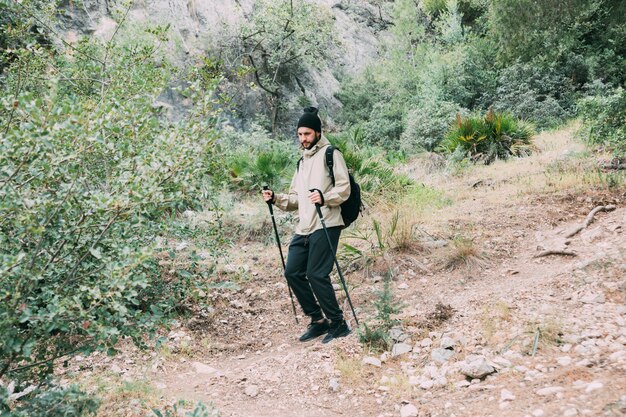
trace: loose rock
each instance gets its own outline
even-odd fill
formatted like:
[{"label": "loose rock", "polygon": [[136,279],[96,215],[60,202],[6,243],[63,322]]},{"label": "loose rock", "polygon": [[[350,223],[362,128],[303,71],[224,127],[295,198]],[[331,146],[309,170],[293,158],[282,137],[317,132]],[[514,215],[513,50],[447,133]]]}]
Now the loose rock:
[{"label": "loose rock", "polygon": [[405,404],[407,405],[402,406],[400,410],[400,416],[403,417],[417,417],[418,415],[418,411],[416,407],[414,405],[410,404]]},{"label": "loose rock", "polygon": [[461,367],[461,373],[472,379],[482,379],[488,375],[496,372],[495,368],[488,364],[484,356],[476,356],[472,357],[468,357],[465,362]]},{"label": "loose rock", "polygon": [[411,352],[413,347],[405,343],[398,343],[393,346],[392,351],[392,357],[395,357]]},{"label": "loose rock", "polygon": [[255,397],[259,394],[259,390],[258,386],[254,385],[250,385],[245,388],[245,394],[251,397]]},{"label": "loose rock", "polygon": [[373,357],[364,357],[362,361],[363,364],[370,365],[377,367],[381,367],[382,363],[380,362],[382,361],[377,358]]}]

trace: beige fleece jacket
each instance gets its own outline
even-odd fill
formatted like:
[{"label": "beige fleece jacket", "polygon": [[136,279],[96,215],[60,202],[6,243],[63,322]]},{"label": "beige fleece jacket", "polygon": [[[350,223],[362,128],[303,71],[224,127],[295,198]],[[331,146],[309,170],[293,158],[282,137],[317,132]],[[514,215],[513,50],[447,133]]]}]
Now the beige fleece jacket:
[{"label": "beige fleece jacket", "polygon": [[308,235],[323,228],[314,204],[308,198],[311,189],[318,189],[322,191],[324,203],[321,209],[327,227],[343,226],[340,204],[347,200],[350,194],[350,187],[348,171],[345,161],[341,153],[337,150],[333,151],[334,165],[335,186],[333,187],[325,159],[326,147],[331,144],[323,135],[313,148],[303,150],[302,160],[292,179],[288,193],[276,194],[275,206],[286,211],[298,210],[299,221],[295,233],[301,235]]}]

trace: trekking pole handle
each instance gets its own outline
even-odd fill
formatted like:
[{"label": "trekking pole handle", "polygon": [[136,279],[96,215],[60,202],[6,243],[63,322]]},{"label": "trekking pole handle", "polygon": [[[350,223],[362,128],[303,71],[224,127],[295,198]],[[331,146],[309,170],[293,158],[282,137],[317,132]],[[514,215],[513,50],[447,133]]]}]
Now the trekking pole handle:
[{"label": "trekking pole handle", "polygon": [[[315,203],[316,209],[321,221],[325,220],[323,218],[323,216],[321,210],[321,204],[319,203]],[[311,189],[308,191],[312,192],[316,191],[319,193],[320,191],[316,189]]]}]

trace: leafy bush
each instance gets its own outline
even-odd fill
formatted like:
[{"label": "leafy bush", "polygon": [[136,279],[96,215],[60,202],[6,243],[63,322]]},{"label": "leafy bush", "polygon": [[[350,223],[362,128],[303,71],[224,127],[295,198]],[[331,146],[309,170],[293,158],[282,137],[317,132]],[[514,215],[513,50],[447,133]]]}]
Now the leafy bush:
[{"label": "leafy bush", "polygon": [[[184,414],[187,417],[219,417],[220,412],[211,405],[208,406],[208,407],[201,402],[198,402],[192,410]],[[164,413],[160,410],[154,409],[152,410],[155,416],[160,417],[175,417],[182,416],[183,408],[186,402],[181,400],[166,409]]]},{"label": "leafy bush", "polygon": [[299,158],[296,143],[285,139],[274,139],[263,129],[255,125],[247,132],[240,132],[230,131],[219,141],[222,149],[222,157],[225,162],[221,167],[228,170],[227,174],[235,188],[247,191],[259,191],[263,185],[269,185],[273,189],[281,189],[288,185],[296,168],[297,162]]},{"label": "leafy bush", "polygon": [[413,154],[418,149],[433,151],[439,144],[448,130],[455,115],[460,112],[459,106],[454,103],[446,101],[424,100],[409,111],[406,117],[406,128],[402,134],[401,141],[401,148]]},{"label": "leafy bush", "polygon": [[404,120],[405,104],[399,96],[394,94],[397,86],[391,86],[386,80],[374,76],[375,69],[369,69],[359,76],[345,80],[340,90],[336,95],[343,105],[343,109],[338,118],[347,127],[359,127],[362,137],[369,145],[380,146],[386,149],[398,149],[400,136],[404,128]]},{"label": "leafy bush", "polygon": [[84,417],[90,415],[95,415],[100,403],[95,399],[84,393],[77,386],[71,386],[67,388],[62,388],[54,386],[44,385],[43,389],[38,389],[26,395],[27,401],[22,401],[17,407],[13,407],[12,401],[9,398],[9,393],[0,386],[0,415],[5,416],[7,412],[12,417]]},{"label": "leafy bush", "polygon": [[579,100],[577,104],[578,112],[582,119],[582,128],[580,132],[587,141],[592,144],[608,148],[616,153],[618,157],[626,157],[626,92],[623,88],[619,87],[609,94],[603,95],[590,96]]},{"label": "leafy bush", "polygon": [[375,146],[381,146],[390,149],[398,149],[401,135],[404,130],[404,115],[405,109],[395,101],[381,101],[374,105],[368,120],[361,125],[363,134],[368,143]]},{"label": "leafy bush", "polygon": [[395,299],[391,288],[392,277],[392,273],[390,270],[386,275],[384,281],[383,289],[377,292],[374,304],[376,311],[375,321],[373,325],[369,327],[365,322],[359,330],[359,341],[373,349],[379,351],[383,351],[389,348],[392,341],[389,335],[390,329],[399,323],[399,320],[393,317],[401,311],[401,303]]},{"label": "leafy bush", "polygon": [[468,158],[475,161],[482,160],[486,165],[497,159],[506,159],[511,156],[527,156],[532,152],[533,148],[532,142],[533,130],[527,123],[518,120],[507,114],[497,114],[491,110],[483,117],[474,116],[463,119],[459,114],[455,125],[450,129],[441,145],[440,149],[456,158],[463,159]]},{"label": "leafy bush", "polygon": [[[171,291],[176,285],[193,286],[200,277],[162,279],[155,252],[156,237],[167,230],[169,220],[182,210],[201,207],[210,194],[207,165],[211,159],[217,134],[214,124],[215,101],[212,92],[218,80],[202,84],[194,75],[184,93],[196,105],[182,122],[167,121],[153,104],[169,82],[169,67],[155,64],[158,43],[122,45],[84,41],[76,46],[70,60],[61,51],[56,55],[46,55],[47,64],[36,74],[28,63],[42,60],[37,48],[22,50],[0,81],[0,129],[0,326],[0,378],[10,378],[21,384],[41,382],[54,371],[54,360],[97,349],[112,352],[117,341],[128,336],[141,345],[171,313],[188,291]],[[30,78],[46,80],[36,89],[19,81]]]},{"label": "leafy bush", "polygon": [[390,193],[399,192],[412,183],[406,176],[395,173],[392,165],[385,157],[386,152],[383,149],[372,146],[363,146],[366,141],[363,135],[361,129],[357,128],[351,131],[336,135],[328,135],[328,139],[335,147],[341,151],[348,167],[361,187],[362,192],[366,200],[373,197],[384,194],[389,198]]},{"label": "leafy bush", "polygon": [[575,96],[573,87],[570,80],[558,71],[544,68],[538,65],[516,63],[502,70],[497,81],[497,87],[492,96],[485,94],[479,101],[483,108],[491,107],[498,112],[507,112],[518,118],[530,121],[539,128],[546,128],[555,127],[574,115],[574,104]]}]

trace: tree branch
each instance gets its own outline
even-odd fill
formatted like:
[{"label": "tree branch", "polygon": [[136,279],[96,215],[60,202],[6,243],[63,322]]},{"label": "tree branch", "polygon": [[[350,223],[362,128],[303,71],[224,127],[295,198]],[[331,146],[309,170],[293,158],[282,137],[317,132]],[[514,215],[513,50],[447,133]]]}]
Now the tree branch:
[{"label": "tree branch", "polygon": [[[7,375],[8,374],[19,372],[28,369],[46,364],[53,361],[81,350],[86,347],[89,343],[86,343],[76,348],[71,350],[47,359],[31,364],[12,369],[6,371]],[[89,342],[93,340],[91,337],[87,342]]]},{"label": "tree branch", "polygon": [[271,90],[262,83],[260,78],[258,69],[251,54],[247,54],[248,58],[249,58],[251,63],[254,70],[255,79],[258,85],[264,90],[273,96],[277,98],[279,97],[279,93],[276,89],[276,91]]}]

